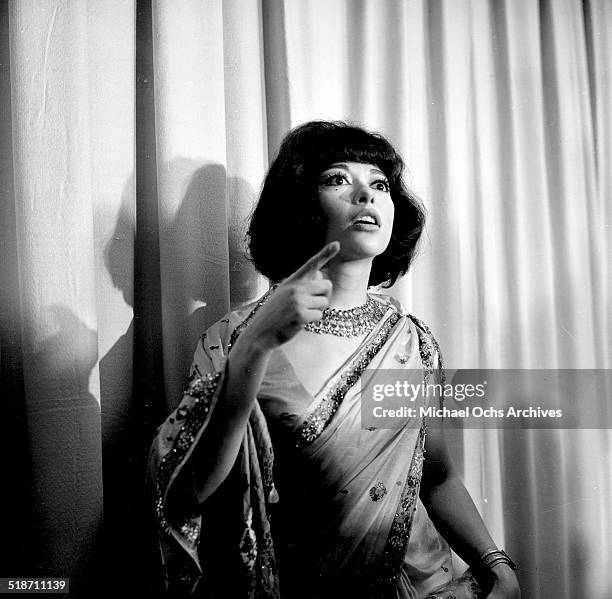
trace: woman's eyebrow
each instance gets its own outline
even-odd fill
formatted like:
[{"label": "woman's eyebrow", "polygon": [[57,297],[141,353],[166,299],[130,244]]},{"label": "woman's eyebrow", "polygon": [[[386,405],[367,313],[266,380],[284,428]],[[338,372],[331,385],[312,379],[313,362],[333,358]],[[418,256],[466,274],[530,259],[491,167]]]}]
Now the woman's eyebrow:
[{"label": "woman's eyebrow", "polygon": [[[333,163],[322,172],[335,168],[341,168],[348,171],[349,169],[347,164],[343,163]],[[381,175],[386,178],[386,175],[379,169],[375,167],[371,169],[370,170],[370,174],[376,174]]]}]

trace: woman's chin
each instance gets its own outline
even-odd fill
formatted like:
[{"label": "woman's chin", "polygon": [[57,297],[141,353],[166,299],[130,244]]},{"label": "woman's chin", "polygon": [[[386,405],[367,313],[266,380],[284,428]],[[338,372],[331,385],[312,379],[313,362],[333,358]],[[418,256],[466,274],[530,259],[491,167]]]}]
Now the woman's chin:
[{"label": "woman's chin", "polygon": [[359,246],[341,246],[342,248],[340,256],[344,261],[372,260],[376,257],[384,252],[385,248],[378,246],[374,247],[370,246],[366,247],[361,245]]}]

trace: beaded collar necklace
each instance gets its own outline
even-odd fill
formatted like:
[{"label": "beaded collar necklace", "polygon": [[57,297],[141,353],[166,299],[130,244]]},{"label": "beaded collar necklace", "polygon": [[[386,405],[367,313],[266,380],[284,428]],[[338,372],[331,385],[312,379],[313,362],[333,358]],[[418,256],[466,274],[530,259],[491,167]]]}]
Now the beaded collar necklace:
[{"label": "beaded collar necklace", "polygon": [[386,311],[386,306],[369,297],[365,304],[346,310],[331,308],[324,309],[321,320],[308,323],[303,326],[305,330],[318,334],[329,334],[342,337],[352,337],[371,332],[383,317]]}]

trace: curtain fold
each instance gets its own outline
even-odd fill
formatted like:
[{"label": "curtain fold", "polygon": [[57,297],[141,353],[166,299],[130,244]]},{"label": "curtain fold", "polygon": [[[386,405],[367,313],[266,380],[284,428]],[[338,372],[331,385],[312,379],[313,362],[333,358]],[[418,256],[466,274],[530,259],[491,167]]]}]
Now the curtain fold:
[{"label": "curtain fold", "polygon": [[[21,381],[4,396],[21,404],[18,430],[9,429],[9,439],[15,438],[29,465],[24,504],[15,497],[13,518],[28,524],[14,538],[16,554],[7,560],[17,575],[40,575],[74,576],[73,588],[78,594],[84,580],[94,575],[103,504],[100,354],[116,340],[121,320],[129,322],[130,313],[116,297],[103,264],[101,239],[109,235],[116,217],[114,191],[120,191],[131,170],[123,165],[120,151],[104,154],[109,147],[133,142],[131,79],[119,70],[109,78],[112,54],[100,51],[112,38],[128,59],[133,52],[133,23],[129,22],[130,7],[121,2],[104,8],[77,3],[50,2],[24,2],[8,4],[5,34],[9,42],[10,94],[2,108],[10,111],[12,132],[7,149],[12,156],[11,170],[3,168],[3,180],[10,180],[14,193],[3,201],[3,211],[14,215],[12,236],[16,251],[8,256],[17,277],[1,281],[15,290],[6,309],[20,320],[9,322],[9,328],[20,329],[19,370],[8,375]],[[108,9],[115,8],[127,18],[124,29],[113,27]],[[125,81],[128,89],[126,108],[113,101],[113,93],[120,91]],[[127,112],[128,130],[122,130]]]},{"label": "curtain fold", "polygon": [[[421,196],[428,210],[427,232],[413,270],[392,291],[436,332],[450,368],[611,368],[612,142],[612,4],[606,0],[300,0],[110,0],[99,2],[25,0],[0,4],[0,118],[1,170],[0,360],[10,456],[2,460],[2,477],[15,481],[3,529],[5,575],[70,576],[75,595],[91,596],[111,590],[99,581],[111,571],[132,592],[156,592],[160,583],[143,490],[143,462],[154,425],[178,402],[195,343],[203,330],[233,307],[258,296],[267,287],[245,255],[246,225],[269,163],[288,128],[314,118],[353,120],[388,136],[405,157],[409,185]],[[612,433],[604,430],[473,430],[450,434],[465,480],[495,539],[518,559],[524,599],[609,597],[612,592],[611,557]],[[137,567],[133,557],[148,551],[146,565]]]}]

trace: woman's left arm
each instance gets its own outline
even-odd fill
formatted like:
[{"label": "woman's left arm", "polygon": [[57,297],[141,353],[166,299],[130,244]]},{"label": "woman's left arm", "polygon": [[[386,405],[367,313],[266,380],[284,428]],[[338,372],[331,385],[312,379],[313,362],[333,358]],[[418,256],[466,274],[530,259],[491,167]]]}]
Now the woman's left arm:
[{"label": "woman's left arm", "polygon": [[[428,430],[425,446],[426,450],[420,494],[421,499],[429,515],[436,527],[455,551],[466,563],[477,565],[482,554],[495,546],[470,496],[458,475],[449,453],[443,429],[439,427],[432,427]],[[514,572],[507,563],[497,563],[491,570],[495,581],[491,592],[487,595],[487,599],[518,599],[520,595],[519,583]]]}]

